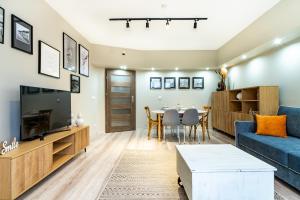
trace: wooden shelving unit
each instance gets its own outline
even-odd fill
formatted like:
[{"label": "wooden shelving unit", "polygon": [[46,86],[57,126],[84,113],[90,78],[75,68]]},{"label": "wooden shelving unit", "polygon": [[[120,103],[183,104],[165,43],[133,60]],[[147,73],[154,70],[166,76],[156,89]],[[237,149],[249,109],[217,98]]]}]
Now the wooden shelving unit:
[{"label": "wooden shelving unit", "polygon": [[58,153],[71,146],[73,144],[70,142],[57,142],[53,144],[53,155]]},{"label": "wooden shelving unit", "polygon": [[52,170],[56,170],[57,169],[68,161],[74,157],[72,155],[62,154],[55,154],[53,157],[53,161]]},{"label": "wooden shelving unit", "polygon": [[53,134],[47,135],[43,141],[36,140],[20,143],[18,148],[4,155],[0,156],[0,199],[15,199],[38,183],[50,174],[72,159],[73,158],[89,145],[89,126],[84,126],[82,127],[74,127],[67,131],[58,132]]},{"label": "wooden shelving unit", "polygon": [[[232,90],[218,92],[214,92],[212,96],[212,122],[213,128],[220,130],[231,135],[235,135],[234,130],[234,122],[237,120],[253,120],[253,116],[252,113],[268,115],[269,114],[276,114],[279,106],[279,88],[276,86],[257,86],[259,87],[244,88]],[[237,99],[237,96],[240,92],[242,95],[242,99]]]}]

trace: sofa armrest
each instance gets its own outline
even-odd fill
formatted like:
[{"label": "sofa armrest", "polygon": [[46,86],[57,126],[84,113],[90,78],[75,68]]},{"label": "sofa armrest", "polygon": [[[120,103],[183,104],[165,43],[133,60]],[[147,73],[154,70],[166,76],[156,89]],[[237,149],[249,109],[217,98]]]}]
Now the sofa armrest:
[{"label": "sofa armrest", "polygon": [[251,133],[255,133],[256,131],[256,123],[252,121],[235,121],[235,141],[237,148],[239,145],[239,133],[246,133],[244,132]]}]

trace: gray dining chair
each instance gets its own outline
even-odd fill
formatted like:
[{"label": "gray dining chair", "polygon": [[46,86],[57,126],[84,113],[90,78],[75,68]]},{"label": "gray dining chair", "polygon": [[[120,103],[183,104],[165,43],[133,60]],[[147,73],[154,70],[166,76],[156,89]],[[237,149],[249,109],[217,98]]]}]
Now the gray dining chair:
[{"label": "gray dining chair", "polygon": [[[185,111],[183,115],[182,122],[183,127],[184,125],[184,142],[185,144],[186,127],[189,126],[187,127],[192,127],[198,125],[199,121],[199,117],[198,110],[196,109],[189,109],[185,110]],[[200,138],[198,133],[198,143],[200,143]]]},{"label": "gray dining chair", "polygon": [[180,139],[179,126],[181,125],[180,122],[179,114],[177,110],[175,109],[169,109],[165,111],[162,122],[164,129],[164,139],[166,143],[166,128],[170,127],[171,129],[175,127],[177,128],[177,133],[178,143],[180,143]]}]

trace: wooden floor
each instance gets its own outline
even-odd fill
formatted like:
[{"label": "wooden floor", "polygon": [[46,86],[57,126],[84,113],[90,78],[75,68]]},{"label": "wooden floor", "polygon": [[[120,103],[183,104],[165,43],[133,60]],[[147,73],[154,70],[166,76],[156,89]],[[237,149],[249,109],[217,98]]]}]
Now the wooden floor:
[{"label": "wooden floor", "polygon": [[[74,199],[95,200],[104,188],[107,181],[114,168],[117,164],[125,149],[142,150],[158,150],[162,149],[171,151],[175,153],[175,146],[177,143],[177,139],[169,134],[166,143],[162,142],[158,142],[156,138],[149,140],[147,139],[147,135],[145,130],[138,131],[117,133],[106,134],[93,141],[89,147],[87,153],[84,152],[72,160],[63,167],[54,173],[22,196],[18,199],[26,199],[30,200],[37,199],[47,200]],[[275,185],[275,189],[283,198],[290,200],[300,200],[300,194],[280,181],[276,180]],[[216,131],[211,131],[212,136],[209,142],[206,138],[206,143],[212,143],[216,144],[221,143],[227,143],[234,144],[234,139]],[[189,143],[197,143],[193,141],[186,141]]]}]

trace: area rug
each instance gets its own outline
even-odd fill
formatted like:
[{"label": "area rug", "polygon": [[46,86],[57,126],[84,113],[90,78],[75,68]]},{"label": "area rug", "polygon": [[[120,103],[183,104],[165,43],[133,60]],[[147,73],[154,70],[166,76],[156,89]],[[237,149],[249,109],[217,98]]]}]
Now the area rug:
[{"label": "area rug", "polygon": [[[118,165],[113,172],[104,189],[100,194],[98,198],[100,200],[121,200],[162,199],[166,200],[177,199],[187,200],[188,199],[183,189],[179,187],[177,183],[176,162],[176,156],[174,152],[164,150],[160,151],[126,150],[124,153]],[[285,200],[281,196],[275,193],[274,198],[276,200]]]},{"label": "area rug", "polygon": [[147,199],[187,199],[183,189],[178,187],[177,180],[176,165],[175,163],[176,159],[175,154],[165,150],[159,151],[156,151],[129,150],[124,153],[122,158],[110,178],[105,188],[101,194],[99,200],[109,199],[118,200],[124,199],[128,200]]}]

